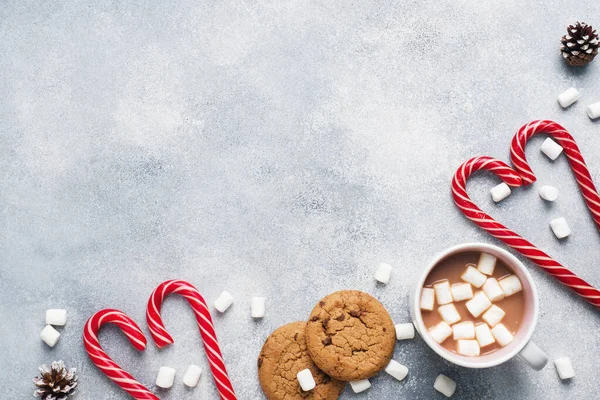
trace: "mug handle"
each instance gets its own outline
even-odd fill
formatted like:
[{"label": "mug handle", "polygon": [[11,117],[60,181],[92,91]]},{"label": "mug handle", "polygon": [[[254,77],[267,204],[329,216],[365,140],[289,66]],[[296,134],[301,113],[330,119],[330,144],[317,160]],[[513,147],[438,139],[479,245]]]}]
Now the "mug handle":
[{"label": "mug handle", "polygon": [[548,357],[545,352],[538,347],[533,341],[529,341],[525,346],[519,353],[519,357],[523,360],[532,368],[537,371],[542,370],[546,365],[548,361]]}]

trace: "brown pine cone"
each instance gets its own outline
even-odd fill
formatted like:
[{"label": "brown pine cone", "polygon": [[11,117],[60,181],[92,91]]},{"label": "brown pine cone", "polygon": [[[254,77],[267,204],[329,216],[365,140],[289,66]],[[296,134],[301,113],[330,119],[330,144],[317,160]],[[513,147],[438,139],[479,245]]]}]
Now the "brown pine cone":
[{"label": "brown pine cone", "polygon": [[596,32],[593,27],[583,22],[568,26],[566,35],[562,37],[561,42],[562,43],[561,50],[562,55],[569,65],[574,66],[583,66],[591,62],[598,53],[598,49],[600,45],[600,41]]}]

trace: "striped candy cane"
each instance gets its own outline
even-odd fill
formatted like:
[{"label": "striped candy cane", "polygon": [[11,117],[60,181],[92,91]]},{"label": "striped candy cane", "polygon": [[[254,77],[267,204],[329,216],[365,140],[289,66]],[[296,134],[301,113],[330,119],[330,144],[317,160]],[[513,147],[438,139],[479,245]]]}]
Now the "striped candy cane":
[{"label": "striped candy cane", "polygon": [[146,338],[136,323],[129,317],[120,311],[112,309],[106,309],[98,312],[88,319],[84,327],[83,338],[85,348],[91,360],[108,378],[112,380],[136,400],[159,400],[159,398],[152,393],[114,362],[101,347],[97,336],[98,332],[103,325],[111,323],[117,325],[127,337],[133,346],[138,350],[144,350],[146,346]]},{"label": "striped candy cane", "polygon": [[183,280],[169,280],[159,285],[152,294],[149,300],[147,310],[147,321],[152,337],[159,348],[173,343],[173,339],[165,329],[160,313],[161,306],[164,300],[169,294],[174,293],[181,295],[189,302],[195,313],[198,325],[204,344],[205,350],[219,394],[222,400],[236,400],[237,398],[227,372],[217,339],[212,320],[208,307],[204,299],[195,287]]},{"label": "striped candy cane", "polygon": [[536,134],[543,133],[547,134],[552,137],[563,147],[582,194],[596,224],[600,229],[600,196],[592,180],[590,173],[579,148],[572,137],[565,128],[555,122],[547,120],[537,120],[529,123],[520,128],[512,140],[511,149],[511,160],[517,170],[522,178],[525,185],[533,183],[536,179],[526,159],[525,152],[525,147],[529,139]]},{"label": "striped candy cane", "polygon": [[475,205],[468,196],[466,189],[466,183],[470,176],[477,171],[484,170],[494,173],[508,185],[512,187],[520,187],[523,183],[522,178],[504,162],[487,156],[482,156],[470,159],[459,167],[452,181],[452,190],[455,203],[468,218],[496,238],[518,251],[587,301],[596,307],[600,307],[600,292],[525,239],[496,221]]}]

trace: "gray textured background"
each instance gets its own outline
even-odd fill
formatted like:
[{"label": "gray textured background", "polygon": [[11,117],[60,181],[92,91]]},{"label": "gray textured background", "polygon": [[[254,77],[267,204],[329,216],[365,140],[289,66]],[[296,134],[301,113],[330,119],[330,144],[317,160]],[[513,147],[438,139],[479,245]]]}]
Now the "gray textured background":
[{"label": "gray textured background", "polygon": [[[437,251],[464,241],[494,241],[463,218],[451,201],[449,186],[454,170],[468,157],[485,153],[507,160],[510,138],[523,123],[540,118],[556,119],[575,134],[595,178],[600,184],[600,123],[588,120],[583,105],[600,99],[600,60],[581,70],[568,69],[556,54],[567,21],[600,16],[600,2],[556,0],[524,3],[519,1],[267,1],[55,1],[3,0],[0,5],[0,351],[3,368],[0,390],[2,399],[29,399],[37,364],[61,358],[81,371],[79,399],[123,399],[128,398],[87,360],[80,337],[85,319],[104,306],[124,310],[144,327],[145,304],[152,289],[167,277],[189,279],[212,302],[224,288],[236,296],[234,307],[214,320],[235,387],[241,399],[262,399],[254,365],[263,340],[276,326],[306,317],[317,299],[340,288],[363,289],[380,298],[398,323],[410,319],[406,295],[417,272]],[[552,356],[569,355],[578,375],[570,383],[562,383],[551,365],[538,374],[516,360],[490,370],[475,371],[449,366],[419,339],[398,344],[394,358],[410,367],[409,377],[401,384],[384,374],[375,378],[371,390],[356,396],[347,388],[342,399],[440,398],[431,385],[440,371],[458,380],[457,398],[592,398],[598,390],[599,314],[528,263],[541,292],[541,318],[534,338]],[[497,207],[487,193],[496,180],[482,175],[470,184],[470,193],[483,207],[596,285],[600,285],[600,238],[578,192],[564,156],[553,163],[539,153],[540,137],[528,146],[528,155],[541,182],[557,185],[562,193],[556,204],[544,205],[534,189],[520,190]],[[179,380],[190,362],[207,366],[191,312],[181,299],[169,299],[162,315],[177,344],[159,353],[153,344],[138,354],[114,328],[102,331],[101,341],[112,356],[145,384],[152,385],[159,366],[170,365],[179,371],[174,389],[158,392],[163,399],[217,398],[207,368],[198,389],[186,391]],[[46,308],[68,308],[70,320],[54,350],[38,340]],[[573,85],[583,89],[583,100],[564,112],[555,101],[558,93]],[[564,215],[573,228],[573,236],[561,243],[552,236],[547,221]],[[267,318],[255,323],[249,316],[249,299],[256,294],[268,297]],[[376,287],[373,277],[375,266],[384,260],[396,267],[388,287]]]}]

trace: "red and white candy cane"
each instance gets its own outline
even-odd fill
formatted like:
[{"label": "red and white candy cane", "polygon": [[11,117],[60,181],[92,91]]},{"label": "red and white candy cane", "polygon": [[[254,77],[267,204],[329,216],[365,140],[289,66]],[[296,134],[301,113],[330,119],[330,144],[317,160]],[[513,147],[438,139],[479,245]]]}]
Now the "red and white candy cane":
[{"label": "red and white candy cane", "polygon": [[521,253],[594,306],[600,307],[600,291],[570,271],[525,239],[496,221],[475,205],[468,196],[466,189],[466,182],[473,173],[482,170],[490,171],[495,174],[511,187],[520,187],[523,183],[522,178],[504,162],[487,156],[479,156],[471,159],[461,165],[454,176],[452,183],[452,190],[455,203],[468,218],[493,236]]},{"label": "red and white candy cane", "polygon": [[586,203],[598,228],[600,228],[600,196],[594,184],[590,173],[582,155],[575,141],[565,128],[555,122],[547,120],[537,120],[522,126],[512,140],[511,149],[511,161],[522,178],[525,185],[533,183],[536,179],[526,159],[525,152],[525,148],[528,140],[536,134],[542,133],[547,134],[556,140],[563,148],[571,167]]},{"label": "red and white candy cane", "polygon": [[136,400],[158,400],[160,399],[156,396],[113,361],[101,347],[97,335],[101,327],[106,324],[114,324],[118,326],[137,350],[144,350],[146,346],[146,339],[139,327],[132,319],[122,312],[114,309],[106,309],[98,312],[88,319],[84,327],[83,338],[85,348],[91,360],[108,378],[112,380]]},{"label": "red and white candy cane", "polygon": [[204,299],[195,287],[183,280],[169,280],[159,285],[154,291],[149,299],[146,316],[149,329],[154,340],[159,348],[173,343],[173,339],[165,329],[160,313],[161,306],[164,300],[169,294],[174,293],[181,295],[190,303],[196,316],[198,325],[204,344],[205,350],[219,394],[222,400],[233,400],[237,399],[227,372],[217,339],[212,320],[208,307]]}]

